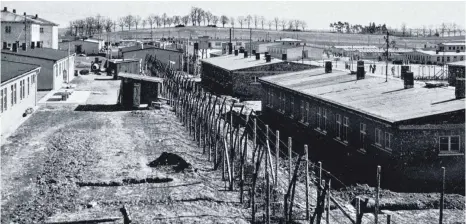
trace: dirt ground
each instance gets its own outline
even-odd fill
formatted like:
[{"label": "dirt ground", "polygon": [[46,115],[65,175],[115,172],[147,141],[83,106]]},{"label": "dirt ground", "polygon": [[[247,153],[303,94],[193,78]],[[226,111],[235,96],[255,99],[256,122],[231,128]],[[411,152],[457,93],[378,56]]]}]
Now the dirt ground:
[{"label": "dirt ground", "polygon": [[[247,210],[240,206],[238,192],[225,191],[224,183],[221,179],[221,172],[213,171],[206,157],[190,138],[187,132],[176,119],[175,115],[166,106],[162,110],[130,111],[114,111],[119,81],[109,80],[100,80],[106,77],[94,75],[78,76],[73,82],[79,90],[92,91],[86,105],[59,105],[42,107],[11,136],[1,149],[2,162],[1,166],[2,198],[1,223],[37,223],[81,220],[110,217],[119,217],[118,223],[122,223],[122,216],[119,210],[124,204],[135,223],[247,223]],[[186,169],[180,172],[160,166],[153,168],[147,165],[158,157],[164,152],[170,152],[179,156],[191,165],[191,169]]]}]

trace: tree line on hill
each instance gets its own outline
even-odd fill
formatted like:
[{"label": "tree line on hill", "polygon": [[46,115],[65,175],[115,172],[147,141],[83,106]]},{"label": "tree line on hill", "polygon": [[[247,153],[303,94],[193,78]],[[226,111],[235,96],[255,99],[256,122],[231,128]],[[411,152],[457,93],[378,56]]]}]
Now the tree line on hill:
[{"label": "tree line on hill", "polygon": [[376,25],[374,21],[367,26],[364,26],[360,24],[351,24],[348,22],[337,21],[329,25],[333,32],[342,33],[349,33],[372,34],[384,34],[388,31],[393,35],[397,36],[408,37],[420,36],[425,37],[437,36],[437,37],[441,36],[444,37],[446,33],[448,37],[452,35],[456,36],[457,32],[461,37],[461,34],[466,31],[460,27],[456,23],[446,24],[448,23],[443,23],[439,25],[434,28],[434,25],[425,26],[425,25],[421,28],[408,28],[405,23],[402,24],[400,29],[393,29],[386,26],[386,24],[380,24]]},{"label": "tree line on hill", "polygon": [[230,17],[226,15],[217,16],[210,12],[197,7],[192,7],[188,15],[181,16],[177,15],[173,16],[168,16],[165,12],[161,15],[150,15],[145,18],[138,16],[130,15],[119,17],[116,21],[98,15],[76,20],[70,22],[67,34],[74,36],[90,36],[104,32],[115,32],[119,26],[120,31],[127,30],[150,27],[151,33],[154,28],[177,26],[176,27],[192,25],[193,26],[204,26],[217,27],[217,25],[241,28],[270,29],[292,31],[304,31],[308,25],[304,20],[291,19],[289,20],[277,17],[271,19],[267,19],[263,16],[255,15],[250,15],[234,17]]}]

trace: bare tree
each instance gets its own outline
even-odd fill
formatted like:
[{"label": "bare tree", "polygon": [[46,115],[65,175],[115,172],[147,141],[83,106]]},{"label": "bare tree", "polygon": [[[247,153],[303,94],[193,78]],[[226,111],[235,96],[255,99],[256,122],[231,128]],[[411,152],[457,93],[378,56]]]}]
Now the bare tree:
[{"label": "bare tree", "polygon": [[128,30],[131,30],[131,26],[133,25],[134,21],[134,17],[131,15],[129,15],[125,17],[124,16],[125,26],[128,27]]},{"label": "bare tree", "polygon": [[157,26],[158,27],[162,26],[162,24],[163,22],[161,17],[157,15],[154,17],[155,22]]},{"label": "bare tree", "polygon": [[301,21],[300,24],[303,32],[304,31],[305,31],[306,26],[307,28],[307,23],[305,21]]},{"label": "bare tree", "polygon": [[283,30],[287,29],[286,28],[287,21],[284,19],[283,18],[280,22],[280,26],[281,25]]},{"label": "bare tree", "polygon": [[253,17],[253,21],[255,26],[255,29],[257,29],[257,26],[259,22],[259,16],[258,15],[254,15]]},{"label": "bare tree", "polygon": [[165,28],[168,22],[168,17],[166,13],[163,13],[161,18],[162,20],[163,25]]},{"label": "bare tree", "polygon": [[181,19],[184,25],[187,26],[190,21],[190,16],[188,15],[184,16],[181,18]]},{"label": "bare tree", "polygon": [[239,16],[237,19],[238,23],[239,23],[241,28],[243,28],[243,24],[245,20],[246,19],[242,16]]},{"label": "bare tree", "polygon": [[172,18],[174,25],[179,25],[181,22],[181,17],[179,16],[173,16],[173,20]]},{"label": "bare tree", "polygon": [[196,20],[198,22],[198,26],[200,26],[201,21],[203,21],[204,19],[204,24],[205,26],[205,22],[204,17],[205,19],[205,13],[202,9],[198,8],[198,11],[196,17],[197,17]]},{"label": "bare tree", "polygon": [[198,8],[196,7],[192,7],[189,15],[193,24],[194,27],[196,24],[197,18]]},{"label": "bare tree", "polygon": [[460,35],[461,37],[462,32],[464,32],[464,29],[461,29],[463,28],[458,26],[459,37]]},{"label": "bare tree", "polygon": [[220,17],[220,21],[223,27],[229,22],[229,18],[225,15],[223,15]]},{"label": "bare tree", "polygon": [[219,20],[219,17],[217,16],[213,16],[212,19],[212,25],[215,25],[216,26]]},{"label": "bare tree", "polygon": [[428,26],[429,30],[429,36],[432,36],[433,25],[432,24]]},{"label": "bare tree", "polygon": [[252,21],[252,16],[250,15],[249,14],[246,18],[246,22],[248,26],[248,30],[249,29]]},{"label": "bare tree", "polygon": [[136,31],[138,29],[138,25],[139,25],[141,21],[141,17],[138,15],[139,16],[135,16],[134,19],[134,24],[136,28]]},{"label": "bare tree", "polygon": [[126,17],[121,17],[119,18],[118,19],[118,25],[120,26],[121,30],[122,32],[123,30],[123,29],[126,23],[125,20]]},{"label": "bare tree", "polygon": [[207,25],[210,25],[210,21],[211,22],[213,18],[213,14],[209,11],[208,10],[205,14],[205,20],[207,21]]},{"label": "bare tree", "polygon": [[443,38],[445,33],[446,32],[447,26],[445,23],[444,24],[443,22],[440,26],[440,31],[442,35]]},{"label": "bare tree", "polygon": [[105,30],[107,33],[112,32],[113,22],[111,19],[105,19],[104,22],[103,26]]},{"label": "bare tree", "polygon": [[407,28],[405,23],[402,23],[401,28],[402,36],[405,36],[406,34]]},{"label": "bare tree", "polygon": [[143,19],[141,25],[142,23],[142,28],[145,29],[145,27],[147,24],[147,20]]},{"label": "bare tree", "polygon": [[230,17],[230,23],[231,27],[235,28],[234,27],[235,23],[235,18],[234,17]]},{"label": "bare tree", "polygon": [[298,30],[300,26],[300,22],[302,21],[296,19],[295,21],[294,19],[294,25],[296,29],[297,30]]},{"label": "bare tree", "polygon": [[146,20],[150,27],[151,39],[152,41],[153,37],[153,26],[155,23],[155,16],[153,15],[149,15]]},{"label": "bare tree", "polygon": [[173,21],[174,20],[170,17],[167,17],[166,22],[166,23],[168,26],[169,27],[172,25]]},{"label": "bare tree", "polygon": [[278,17],[275,17],[273,21],[276,28],[277,31],[278,29],[278,27],[280,23],[280,21]]},{"label": "bare tree", "polygon": [[456,36],[457,27],[456,23],[452,23],[451,26],[453,32],[453,36]]},{"label": "bare tree", "polygon": [[273,20],[269,20],[268,19],[267,24],[269,28],[270,31],[271,29],[271,27],[273,23]]},{"label": "bare tree", "polygon": [[264,24],[266,21],[264,16],[261,16],[259,19],[259,21],[261,25],[262,29],[264,29]]}]

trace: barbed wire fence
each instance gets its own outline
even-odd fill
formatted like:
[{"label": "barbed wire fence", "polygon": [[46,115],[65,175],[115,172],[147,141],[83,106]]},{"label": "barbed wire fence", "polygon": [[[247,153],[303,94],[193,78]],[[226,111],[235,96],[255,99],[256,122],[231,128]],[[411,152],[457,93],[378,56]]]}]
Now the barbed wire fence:
[{"label": "barbed wire fence", "polygon": [[[192,138],[207,156],[214,169],[222,172],[222,178],[228,191],[239,191],[239,202],[251,210],[251,223],[292,223],[298,221],[303,221],[311,223],[349,223],[354,224],[369,223],[378,223],[375,219],[378,207],[370,214],[370,210],[366,207],[368,203],[368,198],[363,202],[358,197],[353,204],[352,199],[345,200],[334,196],[338,190],[332,189],[331,185],[336,183],[347,189],[347,185],[327,170],[323,169],[321,162],[314,163],[309,160],[308,145],[303,145],[304,153],[300,154],[292,150],[292,137],[288,137],[288,142],[284,142],[280,136],[279,130],[273,132],[266,123],[262,121],[254,110],[247,107],[234,98],[215,95],[205,91],[197,85],[193,77],[172,69],[158,60],[149,58],[148,69],[156,76],[164,78],[161,94],[171,107],[178,118],[186,128]],[[392,218],[390,223],[397,223]]]}]

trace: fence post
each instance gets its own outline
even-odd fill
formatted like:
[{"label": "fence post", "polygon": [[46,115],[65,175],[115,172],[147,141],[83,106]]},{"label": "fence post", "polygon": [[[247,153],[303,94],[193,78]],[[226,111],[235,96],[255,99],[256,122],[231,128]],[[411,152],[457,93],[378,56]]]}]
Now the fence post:
[{"label": "fence post", "polygon": [[356,224],[361,224],[361,217],[360,219],[361,207],[360,198],[358,197],[356,197]]},{"label": "fence post", "polygon": [[265,169],[266,187],[266,218],[265,222],[268,224],[270,224],[270,188],[269,171],[267,166],[272,162],[268,160],[270,159],[268,158],[270,157],[266,156],[265,161]]},{"label": "fence post", "polygon": [[443,223],[443,217],[444,201],[445,185],[445,167],[441,167],[442,173],[442,186],[441,190],[440,205],[439,222],[441,224]]},{"label": "fence post", "polygon": [[288,166],[289,166],[289,182],[291,185],[292,173],[292,138],[290,137],[288,137],[288,150],[289,162]]},{"label": "fence post", "polygon": [[[256,149],[257,141],[257,121],[255,117],[253,120],[254,125],[253,130],[253,147],[254,151]],[[252,162],[254,162],[253,160]]]},{"label": "fence post", "polygon": [[308,222],[310,218],[309,200],[309,166],[308,145],[305,144],[304,146],[305,160],[305,181],[306,187],[305,191],[306,195],[306,221]]},{"label": "fence post", "polygon": [[280,148],[279,150],[280,145],[279,130],[276,130],[276,149],[275,168],[276,172],[275,179],[275,185],[277,188],[278,184],[278,173],[279,157],[279,152]]},{"label": "fence post", "polygon": [[319,168],[318,172],[317,189],[317,196],[316,198],[318,199],[321,193],[320,191],[322,186],[322,162],[320,161],[318,161],[318,170]]},{"label": "fence post", "polygon": [[377,179],[376,194],[375,203],[374,216],[374,220],[375,224],[378,224],[378,220],[379,204],[379,200],[380,184],[380,180],[381,166],[377,166]]},{"label": "fence post", "polygon": [[330,223],[329,219],[330,205],[331,189],[331,180],[329,177],[328,183],[329,187],[327,195],[327,201],[326,212],[327,210],[326,215],[326,223],[328,224]]},{"label": "fence post", "polygon": [[387,224],[391,224],[391,216],[389,213],[387,216]]}]

